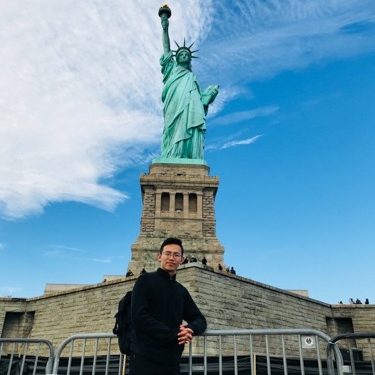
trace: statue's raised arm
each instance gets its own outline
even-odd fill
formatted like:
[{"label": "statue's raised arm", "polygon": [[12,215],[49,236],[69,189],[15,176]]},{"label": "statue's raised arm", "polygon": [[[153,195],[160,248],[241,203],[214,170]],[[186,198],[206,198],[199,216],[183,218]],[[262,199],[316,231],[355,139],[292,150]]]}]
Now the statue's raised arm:
[{"label": "statue's raised arm", "polygon": [[169,53],[171,49],[170,48],[169,27],[169,17],[171,16],[171,12],[169,8],[165,3],[159,10],[159,15],[161,19],[161,23],[163,31],[162,38],[164,53],[164,54],[168,54]]},{"label": "statue's raised arm", "polygon": [[205,91],[201,92],[197,79],[191,70],[191,61],[195,52],[191,50],[192,44],[188,47],[185,42],[180,46],[176,43],[177,47],[177,51],[172,51],[170,46],[169,29],[169,19],[171,16],[171,11],[166,3],[159,10],[159,15],[161,19],[162,31],[163,53],[160,59],[162,70],[164,87],[162,94],[164,121],[163,137],[161,149],[161,159],[198,159],[203,163],[203,158],[204,138],[206,129],[205,118],[209,106],[215,99],[218,93],[219,86],[215,85],[209,86]]}]

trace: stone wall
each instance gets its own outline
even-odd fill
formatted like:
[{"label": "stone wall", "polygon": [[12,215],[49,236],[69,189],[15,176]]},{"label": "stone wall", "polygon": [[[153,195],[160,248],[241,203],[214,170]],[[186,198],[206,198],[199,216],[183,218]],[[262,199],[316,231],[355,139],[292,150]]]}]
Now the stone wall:
[{"label": "stone wall", "polygon": [[[136,278],[135,277],[123,278],[89,286],[82,287],[44,296],[24,300],[0,299],[0,327],[4,327],[5,313],[24,312],[34,312],[34,320],[32,329],[27,337],[34,338],[41,338],[49,340],[57,346],[65,339],[71,335],[76,333],[101,332],[111,332],[114,324],[114,316],[117,310],[118,301],[127,291],[132,289]],[[19,330],[15,330],[7,335],[9,337],[19,337]]]},{"label": "stone wall", "polygon": [[[347,319],[351,319],[353,324],[353,332],[364,332],[375,331],[375,305],[353,304],[349,304],[347,305],[336,305],[332,306],[332,315],[333,319],[337,321],[341,318]],[[345,332],[338,332],[338,331],[333,334],[340,334]]]},{"label": "stone wall", "polygon": [[229,273],[225,271],[221,272],[198,268],[192,275],[192,270],[183,270],[178,276],[179,281],[186,285],[195,298],[198,304],[208,317],[209,329],[294,328],[312,328],[326,332],[326,316],[331,314],[330,305],[283,290]]},{"label": "stone wall", "polygon": [[[337,305],[333,306],[293,293],[228,273],[205,268],[198,263],[189,263],[178,270],[178,279],[190,292],[207,319],[209,329],[251,329],[274,328],[304,328],[315,329],[333,336],[340,328],[340,319],[351,319],[354,331],[375,331],[375,305]],[[123,277],[118,279],[44,296],[27,299],[0,298],[0,327],[3,337],[27,337],[48,339],[57,347],[63,340],[75,333],[111,332],[119,299],[129,290],[133,288],[136,277]],[[9,326],[9,316],[19,317],[18,326],[14,322]],[[330,321],[330,328],[326,323]]]}]

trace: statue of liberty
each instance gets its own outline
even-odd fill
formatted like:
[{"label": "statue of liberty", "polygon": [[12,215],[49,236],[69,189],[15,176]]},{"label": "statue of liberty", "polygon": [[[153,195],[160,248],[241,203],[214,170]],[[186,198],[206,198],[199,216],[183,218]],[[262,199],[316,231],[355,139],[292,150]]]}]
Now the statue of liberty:
[{"label": "statue of liberty", "polygon": [[191,62],[194,51],[191,50],[192,45],[188,46],[184,43],[181,47],[176,43],[177,47],[177,51],[172,51],[170,46],[169,29],[169,18],[172,12],[166,3],[159,10],[159,14],[163,31],[162,38],[164,52],[160,59],[162,70],[164,87],[162,93],[164,123],[163,136],[161,148],[161,158],[176,158],[203,159],[204,138],[206,129],[205,118],[208,110],[208,106],[214,101],[218,93],[219,86],[209,86],[205,91],[201,92],[196,76],[191,72]]}]

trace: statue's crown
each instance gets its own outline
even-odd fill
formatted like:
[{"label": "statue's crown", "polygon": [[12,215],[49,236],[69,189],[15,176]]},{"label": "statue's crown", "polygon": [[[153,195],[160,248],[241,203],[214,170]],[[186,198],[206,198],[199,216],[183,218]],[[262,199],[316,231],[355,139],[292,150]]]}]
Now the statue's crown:
[{"label": "statue's crown", "polygon": [[184,42],[183,46],[179,46],[177,42],[175,40],[175,43],[177,46],[178,47],[177,50],[172,51],[177,58],[177,55],[184,50],[189,52],[191,58],[198,58],[198,57],[193,55],[194,53],[198,51],[199,50],[196,50],[192,51],[191,48],[194,44],[193,42],[190,46],[187,46],[184,38]]}]

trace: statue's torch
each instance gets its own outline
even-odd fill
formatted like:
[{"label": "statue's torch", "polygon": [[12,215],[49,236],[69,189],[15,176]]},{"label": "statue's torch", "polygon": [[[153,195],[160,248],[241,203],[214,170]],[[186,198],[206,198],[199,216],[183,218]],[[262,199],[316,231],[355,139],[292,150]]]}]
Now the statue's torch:
[{"label": "statue's torch", "polygon": [[165,18],[170,18],[171,16],[171,10],[168,5],[168,4],[164,3],[166,4],[161,5],[163,6],[159,8],[158,14],[161,19]]}]

